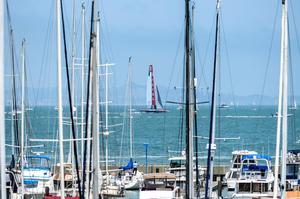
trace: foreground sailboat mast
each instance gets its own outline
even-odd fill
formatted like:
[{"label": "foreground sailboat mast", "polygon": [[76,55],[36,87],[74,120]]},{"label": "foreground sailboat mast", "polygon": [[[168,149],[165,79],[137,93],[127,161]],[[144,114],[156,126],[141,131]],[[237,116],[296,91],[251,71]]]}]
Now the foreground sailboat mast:
[{"label": "foreground sailboat mast", "polygon": [[20,158],[21,176],[21,196],[23,199],[24,195],[24,162],[25,158],[24,149],[25,149],[24,145],[25,127],[25,40],[23,40],[22,43],[22,56],[21,54],[22,60],[22,91],[21,96],[22,94],[21,103],[21,133],[20,152]]},{"label": "foreground sailboat mast", "polygon": [[281,181],[280,185],[281,189],[281,198],[284,199],[286,194],[286,165],[287,143],[287,111],[288,79],[288,32],[287,9],[287,0],[282,0],[282,22],[281,45],[281,54],[280,71],[279,94],[278,108],[277,127],[277,133],[275,161],[275,173],[274,186],[274,190],[273,199],[277,198],[278,192],[278,185],[279,163],[280,141],[282,135],[282,152],[281,171]]},{"label": "foreground sailboat mast", "polygon": [[4,46],[5,48],[4,41],[4,0],[0,0],[0,178],[1,176],[0,183],[0,189],[1,193],[0,198],[6,198],[6,179],[5,170],[6,166],[5,139],[5,125],[4,104]]},{"label": "foreground sailboat mast", "polygon": [[65,199],[64,182],[64,160],[63,139],[63,123],[62,118],[63,120],[62,103],[62,65],[61,36],[61,0],[56,0],[56,5],[57,25],[57,71],[58,97],[58,123],[59,143],[60,163],[60,187],[61,199]]},{"label": "foreground sailboat mast", "polygon": [[[99,81],[99,71],[98,67],[100,67],[101,60],[100,57],[101,50],[100,36],[100,14],[98,11],[97,16],[97,29],[96,54],[97,78],[97,94],[96,92],[97,100],[96,98],[97,104],[97,108],[96,121],[97,121],[96,125],[96,129],[97,133],[99,133],[100,131],[100,124],[99,126],[100,117],[99,98],[100,98],[99,91],[100,84]],[[97,186],[100,187],[101,187],[103,179],[102,178],[102,174],[99,164],[95,172],[98,172],[98,175],[97,180],[98,178]],[[108,88],[107,67],[106,68],[106,102],[108,102]],[[99,134],[98,134],[97,134],[98,142],[97,149],[96,153],[97,153],[98,162],[100,161],[99,144]],[[108,103],[106,105],[107,110],[106,111],[107,117],[108,117]],[[107,124],[106,126],[108,130],[108,118],[107,118],[107,119]]]},{"label": "foreground sailboat mast", "polygon": [[197,88],[196,68],[196,64],[195,43],[195,6],[193,3],[192,10],[192,42],[191,46],[192,50],[192,66],[191,75],[193,80],[192,91],[193,99],[195,103],[193,104],[194,110],[194,132],[195,140],[194,138],[195,155],[195,159],[196,177],[196,198],[199,198],[200,196],[200,184],[199,180],[198,157],[198,142],[197,135],[198,137],[197,128],[197,92],[196,94]]},{"label": "foreground sailboat mast", "polygon": [[215,41],[214,58],[213,79],[212,96],[211,100],[210,131],[208,148],[207,167],[207,172],[205,190],[205,198],[207,198],[212,197],[213,177],[213,176],[214,154],[216,149],[215,142],[215,135],[216,115],[216,111],[217,83],[216,78],[218,71],[219,44],[220,30],[220,24],[219,20],[220,10],[220,0],[217,0],[216,13],[216,20]]},{"label": "foreground sailboat mast", "polygon": [[84,103],[85,93],[84,89],[85,75],[85,7],[83,3],[82,6],[81,14],[82,20],[82,25],[81,29],[82,33],[81,44],[81,140],[81,151],[82,167],[83,169],[83,162],[84,144]]},{"label": "foreground sailboat mast", "polygon": [[96,56],[97,45],[96,41],[98,36],[96,31],[94,30],[97,30],[97,21],[95,9],[96,9],[96,1],[94,0],[93,15],[94,15],[93,20],[94,18],[93,25],[93,29],[91,45],[91,69],[92,91],[92,134],[93,142],[92,147],[93,153],[92,151],[93,161],[92,160],[93,168],[93,198],[98,198],[99,196],[99,187],[98,183],[99,175],[99,140],[98,131],[99,127],[98,126],[99,122],[98,113],[98,77],[99,79]]},{"label": "foreground sailboat mast", "polygon": [[[99,109],[98,102],[99,104],[98,95],[98,90],[99,83],[98,79],[99,79],[97,63],[97,57],[96,53],[98,49],[98,43],[97,45],[98,38],[99,28],[97,25],[97,19],[95,10],[97,6],[96,1],[94,1],[94,8],[93,12],[94,16],[94,22],[93,20],[94,26],[94,30],[92,41],[92,55],[91,59],[92,63],[92,69],[91,73],[92,81],[92,128],[93,146],[92,144],[93,153],[92,151],[93,157],[93,172],[94,170],[93,177],[93,198],[99,198],[99,185],[98,181],[99,177],[99,136],[98,132],[99,128]],[[97,32],[95,32],[96,29]]]},{"label": "foreground sailboat mast", "polygon": [[186,122],[185,126],[186,140],[186,188],[185,192],[186,196],[187,199],[194,198],[193,172],[193,116],[194,112],[193,107],[193,99],[191,95],[191,82],[192,84],[190,70],[191,69],[190,62],[190,54],[191,56],[190,49],[190,0],[186,0],[185,3],[185,25],[186,23],[185,32],[185,106],[186,104],[185,111],[185,116]]},{"label": "foreground sailboat mast", "polygon": [[129,87],[129,123],[130,139],[130,158],[134,157],[133,156],[133,136],[132,119],[132,72],[131,57],[129,57],[128,75]]}]

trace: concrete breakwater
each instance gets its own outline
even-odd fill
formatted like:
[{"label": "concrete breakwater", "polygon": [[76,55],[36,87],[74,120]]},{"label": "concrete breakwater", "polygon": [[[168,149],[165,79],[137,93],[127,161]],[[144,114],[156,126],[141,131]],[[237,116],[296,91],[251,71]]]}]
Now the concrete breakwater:
[{"label": "concrete breakwater", "polygon": [[[230,166],[228,165],[219,165],[214,167],[214,181],[217,177],[221,177],[221,180],[225,175],[228,170],[229,170]],[[148,165],[147,168],[148,173],[161,173],[166,172],[169,167],[169,165],[158,165],[150,164],[152,165]],[[116,174],[120,171],[118,167],[114,166],[109,166],[110,173],[114,173],[115,172]],[[138,168],[139,171],[145,173],[146,173],[146,169],[145,165],[139,165]],[[105,170],[104,166],[103,169],[101,166],[101,170],[103,171]]]}]

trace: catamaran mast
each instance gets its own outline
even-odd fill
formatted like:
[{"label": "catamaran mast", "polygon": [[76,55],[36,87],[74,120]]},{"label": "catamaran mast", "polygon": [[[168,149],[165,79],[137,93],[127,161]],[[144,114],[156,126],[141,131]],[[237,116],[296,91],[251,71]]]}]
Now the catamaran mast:
[{"label": "catamaran mast", "polygon": [[[288,91],[287,87],[288,83],[288,42],[288,32],[287,9],[287,0],[282,0],[282,20],[281,47],[281,54],[280,71],[279,94],[278,109],[277,126],[277,130],[276,137],[277,135],[276,143],[275,166],[274,192],[273,198],[276,199],[278,194],[278,184],[279,164],[280,142],[280,138],[282,137],[282,150],[281,173],[281,181],[280,185],[281,191],[281,198],[284,199],[286,192],[286,164],[287,142],[287,99]],[[282,136],[281,132],[282,131]]]},{"label": "catamaran mast", "polygon": [[22,60],[22,91],[21,96],[22,94],[21,101],[21,133],[20,152],[20,158],[21,176],[21,196],[23,199],[24,195],[24,163],[25,157],[24,148],[25,150],[24,144],[25,138],[24,140],[25,132],[25,38],[22,42],[22,56],[21,54]]},{"label": "catamaran mast", "polygon": [[217,0],[216,13],[216,22],[215,41],[214,58],[213,79],[212,95],[211,102],[210,128],[209,141],[208,147],[207,168],[206,184],[205,189],[205,198],[213,197],[212,196],[213,168],[214,158],[214,154],[216,149],[215,142],[215,134],[216,112],[216,101],[217,93],[216,95],[217,87],[216,89],[217,85],[216,77],[218,72],[218,68],[219,62],[218,64],[219,51],[219,47],[220,25],[219,19],[220,11],[220,0]]},{"label": "catamaran mast", "polygon": [[151,79],[151,102],[152,106],[151,104],[151,109],[155,109],[157,108],[156,103],[156,92],[155,88],[156,89],[154,77],[154,72],[153,65],[150,65],[149,67],[149,71]]},{"label": "catamaran mast", "polygon": [[61,36],[61,0],[56,0],[56,5],[57,25],[57,71],[58,95],[58,121],[59,141],[60,161],[60,187],[61,199],[65,199],[64,182],[64,160],[63,139],[63,123],[62,118],[63,120],[62,103],[62,65]]},{"label": "catamaran mast", "polygon": [[186,23],[185,32],[185,88],[186,86],[185,93],[185,103],[186,105],[185,110],[186,114],[185,119],[186,117],[186,132],[186,172],[186,198],[189,199],[194,198],[193,172],[193,113],[194,115],[193,100],[190,90],[191,89],[190,58],[191,53],[190,44],[190,0],[185,0],[185,25]]},{"label": "catamaran mast", "polygon": [[4,41],[4,0],[0,0],[0,77],[0,128],[0,178],[1,176],[0,183],[0,189],[1,193],[0,198],[6,198],[6,177],[5,170],[6,166],[5,139],[5,128],[4,101],[4,46],[5,48]]}]

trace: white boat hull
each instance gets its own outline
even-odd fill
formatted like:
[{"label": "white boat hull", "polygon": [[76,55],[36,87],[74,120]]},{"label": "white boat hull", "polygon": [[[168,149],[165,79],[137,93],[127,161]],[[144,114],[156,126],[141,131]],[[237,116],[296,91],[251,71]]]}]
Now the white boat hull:
[{"label": "white boat hull", "polygon": [[174,191],[164,191],[166,190],[160,191],[154,190],[152,191],[149,190],[145,191],[140,191],[140,199],[172,199],[176,198],[176,192]]}]

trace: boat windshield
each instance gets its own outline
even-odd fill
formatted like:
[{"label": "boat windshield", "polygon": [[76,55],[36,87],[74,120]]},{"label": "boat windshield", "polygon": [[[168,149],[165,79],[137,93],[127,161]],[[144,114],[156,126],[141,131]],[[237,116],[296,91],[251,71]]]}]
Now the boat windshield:
[{"label": "boat windshield", "polygon": [[287,164],[287,169],[286,178],[289,179],[298,179],[299,169],[299,164]]},{"label": "boat windshield", "polygon": [[174,187],[175,182],[174,180],[166,179],[148,179],[144,181],[144,185],[145,185],[143,189],[146,190],[150,190],[167,189],[171,189],[171,191]]},{"label": "boat windshield", "polygon": [[170,163],[170,168],[175,168],[185,166],[186,162],[185,160],[171,160]]},{"label": "boat windshield", "polygon": [[240,168],[241,166],[241,155],[235,155],[237,156],[233,156],[232,163],[233,161],[233,168]]},{"label": "boat windshield", "polygon": [[269,170],[269,167],[268,160],[264,159],[245,159],[244,161],[243,159],[243,164],[242,168],[243,172],[247,172],[256,171],[265,172]]},{"label": "boat windshield", "polygon": [[36,157],[30,157],[29,159],[28,157],[25,163],[25,167],[38,167],[49,168],[49,163],[48,159],[44,158]]}]

